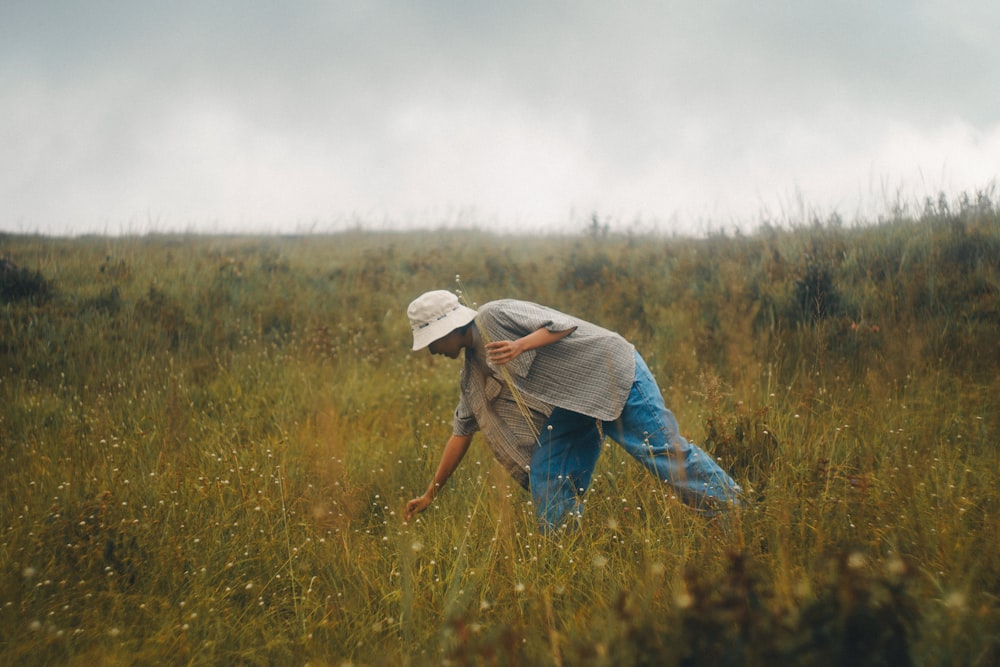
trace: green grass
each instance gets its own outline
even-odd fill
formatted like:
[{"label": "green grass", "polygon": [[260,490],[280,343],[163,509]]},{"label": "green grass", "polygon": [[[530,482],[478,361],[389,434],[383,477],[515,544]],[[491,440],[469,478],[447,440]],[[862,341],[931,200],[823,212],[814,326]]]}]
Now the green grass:
[{"label": "green grass", "polygon": [[[0,234],[0,253],[18,268],[1,273],[0,310],[0,662],[7,664],[587,664],[862,664],[989,665],[1000,659],[1000,381],[1000,213],[988,197],[861,226],[828,223],[700,239],[608,234],[528,238],[469,231],[293,237],[149,237],[60,239]],[[410,352],[405,305],[423,290],[454,287],[457,273],[475,302],[508,296],[539,301],[620,331],[644,352],[687,436],[709,449],[750,490],[755,501],[728,526],[694,517],[612,444],[600,461],[580,532],[540,536],[527,495],[511,483],[479,440],[434,506],[407,526],[401,518],[405,502],[425,489],[449,432],[460,364]]]}]

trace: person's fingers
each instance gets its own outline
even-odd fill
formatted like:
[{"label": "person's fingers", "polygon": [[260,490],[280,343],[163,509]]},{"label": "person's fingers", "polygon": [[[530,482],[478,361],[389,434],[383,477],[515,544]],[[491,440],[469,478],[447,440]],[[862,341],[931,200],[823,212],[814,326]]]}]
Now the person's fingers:
[{"label": "person's fingers", "polygon": [[409,501],[406,506],[405,519],[408,521],[416,514],[422,511],[426,506],[421,498],[416,498]]},{"label": "person's fingers", "polygon": [[509,360],[513,357],[513,345],[508,341],[500,341],[492,343],[488,346],[488,355],[491,360],[499,362]]}]

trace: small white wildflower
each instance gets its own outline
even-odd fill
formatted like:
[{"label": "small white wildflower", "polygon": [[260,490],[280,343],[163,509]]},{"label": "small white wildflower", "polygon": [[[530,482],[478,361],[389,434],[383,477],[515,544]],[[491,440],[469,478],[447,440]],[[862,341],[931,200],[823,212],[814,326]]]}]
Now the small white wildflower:
[{"label": "small white wildflower", "polygon": [[954,591],[945,596],[944,603],[947,608],[953,611],[961,611],[965,609],[967,600],[965,594],[959,591]]}]

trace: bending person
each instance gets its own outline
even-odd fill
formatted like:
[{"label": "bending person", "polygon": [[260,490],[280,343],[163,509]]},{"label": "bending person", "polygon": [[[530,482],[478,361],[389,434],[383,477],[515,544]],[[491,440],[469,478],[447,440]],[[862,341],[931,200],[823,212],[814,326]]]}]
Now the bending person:
[{"label": "bending person", "polygon": [[460,463],[476,431],[482,432],[496,458],[531,495],[542,529],[553,529],[579,520],[583,512],[582,497],[589,487],[605,435],[610,437],[690,506],[709,515],[739,505],[740,488],[705,451],[684,439],[645,362],[633,346],[618,334],[585,321],[530,302],[508,299],[483,304],[477,311],[462,305],[452,292],[440,290],[425,293],[412,302],[407,310],[413,333],[413,350],[428,348],[432,354],[456,358],[464,351],[459,403],[455,411],[452,431],[433,479],[424,494],[407,502],[406,520],[426,509]]}]

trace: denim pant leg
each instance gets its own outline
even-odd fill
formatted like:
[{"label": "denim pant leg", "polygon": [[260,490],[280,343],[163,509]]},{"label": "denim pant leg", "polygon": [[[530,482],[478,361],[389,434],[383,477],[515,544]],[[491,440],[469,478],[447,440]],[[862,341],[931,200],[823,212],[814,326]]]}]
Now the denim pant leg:
[{"label": "denim pant leg", "polygon": [[601,438],[595,418],[559,408],[555,408],[539,438],[539,445],[535,449],[530,463],[529,480],[533,503],[543,531],[560,527],[572,518],[579,519],[583,511],[582,496],[589,487],[601,449]]},{"label": "denim pant leg", "polygon": [[710,511],[738,504],[741,489],[727,473],[704,451],[681,436],[676,418],[666,407],[661,393],[644,360],[636,353],[636,377],[621,416],[615,422],[604,422],[604,432],[660,479],[671,486],[685,503],[698,509]]}]

